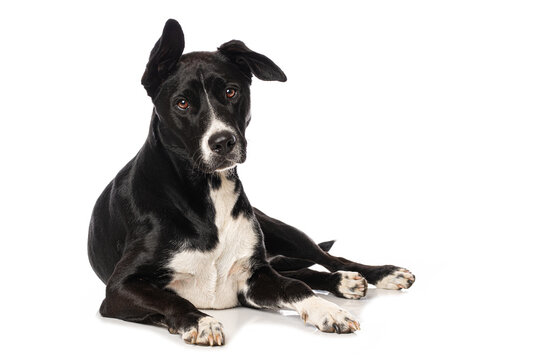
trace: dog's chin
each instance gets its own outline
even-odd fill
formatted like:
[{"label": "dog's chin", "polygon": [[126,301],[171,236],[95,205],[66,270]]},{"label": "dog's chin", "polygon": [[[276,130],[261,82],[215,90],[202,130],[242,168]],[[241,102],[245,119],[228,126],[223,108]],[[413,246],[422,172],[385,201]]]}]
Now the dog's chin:
[{"label": "dog's chin", "polygon": [[219,172],[217,173],[226,172],[234,168],[237,166],[237,163],[235,163],[229,166],[223,167],[222,167],[215,169],[214,172]]},{"label": "dog's chin", "polygon": [[237,157],[231,158],[223,158],[214,160],[211,165],[206,165],[203,171],[208,173],[225,172],[234,168],[239,164],[245,162],[245,156],[238,158]]}]

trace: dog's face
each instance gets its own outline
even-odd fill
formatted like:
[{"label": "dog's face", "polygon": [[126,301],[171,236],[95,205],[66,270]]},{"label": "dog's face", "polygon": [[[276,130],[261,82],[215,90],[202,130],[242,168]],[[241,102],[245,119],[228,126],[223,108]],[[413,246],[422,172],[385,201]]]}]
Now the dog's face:
[{"label": "dog's face", "polygon": [[216,52],[197,52],[182,54],[184,47],[184,37],[180,25],[174,20],[168,20],[164,28],[163,33],[152,51],[142,82],[154,104],[159,123],[157,131],[160,140],[166,148],[178,156],[186,158],[196,170],[208,173],[225,170],[245,161],[247,143],[245,137],[245,130],[250,121],[250,88],[252,74],[263,80],[286,81],[285,75],[278,66],[265,56],[249,50],[241,41],[234,40],[221,45]]}]

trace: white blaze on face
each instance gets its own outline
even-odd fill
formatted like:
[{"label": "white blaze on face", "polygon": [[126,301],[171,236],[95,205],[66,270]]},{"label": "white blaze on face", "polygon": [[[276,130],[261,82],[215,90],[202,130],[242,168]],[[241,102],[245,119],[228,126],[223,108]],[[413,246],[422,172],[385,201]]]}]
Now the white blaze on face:
[{"label": "white blaze on face", "polygon": [[211,136],[219,132],[225,131],[229,131],[236,135],[236,130],[222,121],[218,118],[214,109],[211,104],[208,93],[204,85],[203,79],[201,78],[205,95],[209,110],[209,125],[202,137],[200,147],[201,145],[201,150],[204,161],[208,164],[210,163],[210,159],[213,154],[208,142]]}]

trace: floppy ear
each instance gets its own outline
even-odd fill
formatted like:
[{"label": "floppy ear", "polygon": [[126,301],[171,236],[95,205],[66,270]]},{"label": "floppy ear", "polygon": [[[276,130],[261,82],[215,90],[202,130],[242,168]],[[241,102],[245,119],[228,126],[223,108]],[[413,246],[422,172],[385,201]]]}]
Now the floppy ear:
[{"label": "floppy ear", "polygon": [[169,19],[165,24],[162,35],[155,45],[151,52],[150,57],[141,81],[149,96],[153,96],[161,84],[176,68],[179,59],[184,49],[184,35],[180,25],[175,19]]},{"label": "floppy ear", "polygon": [[237,40],[232,40],[218,47],[218,51],[235,64],[251,78],[251,73],[261,80],[272,81],[279,81],[283,82],[287,80],[286,76],[282,70],[271,60],[267,57],[251,50],[241,41]]}]

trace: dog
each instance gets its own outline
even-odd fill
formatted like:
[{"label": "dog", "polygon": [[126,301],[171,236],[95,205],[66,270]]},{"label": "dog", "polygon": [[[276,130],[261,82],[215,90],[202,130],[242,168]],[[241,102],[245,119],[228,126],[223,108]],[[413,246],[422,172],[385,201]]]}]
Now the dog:
[{"label": "dog", "polygon": [[[243,306],[260,309],[294,309],[303,320],[324,332],[349,333],[359,330],[359,324],[350,313],[333,303],[316,296],[312,289],[328,291],[339,297],[358,299],[366,295],[368,283],[387,289],[409,288],[416,279],[410,271],[393,265],[368,266],[328,254],[333,241],[316,244],[303,232],[271,217],[250,205],[235,167],[246,160],[246,128],[250,122],[250,87],[253,76],[265,81],[287,81],[284,72],[269,58],[251,50],[241,41],[233,40],[223,44],[216,51],[184,53],[184,34],[178,22],[172,19],[166,22],[161,36],[154,46],[141,81],[154,105],[148,137],[140,151],[116,176],[99,197],[94,207],[89,228],[88,251],[91,266],[106,286],[106,294],[99,311],[102,316],[165,327],[188,343],[200,345],[224,345],[225,339],[222,323],[200,310],[221,309]],[[315,264],[323,265],[329,272],[314,271],[308,267]]]}]

